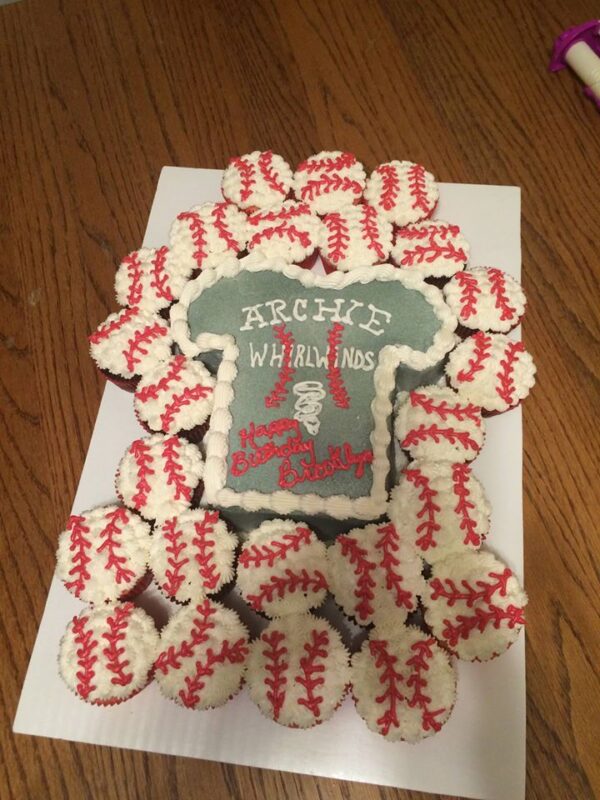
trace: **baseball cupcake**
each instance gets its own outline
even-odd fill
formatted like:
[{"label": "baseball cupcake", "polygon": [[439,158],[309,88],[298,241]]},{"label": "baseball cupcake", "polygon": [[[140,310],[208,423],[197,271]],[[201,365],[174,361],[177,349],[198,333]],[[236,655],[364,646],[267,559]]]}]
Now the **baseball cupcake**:
[{"label": "baseball cupcake", "polygon": [[156,434],[148,437],[137,439],[128,448],[120,462],[115,481],[117,493],[126,506],[136,511],[149,521],[161,521],[180,514],[192,506],[195,491],[198,487],[203,474],[203,461],[198,447],[176,436]]},{"label": "baseball cupcake", "polygon": [[159,637],[152,618],[145,612],[131,603],[87,607],[70,622],[60,643],[59,654],[59,670],[62,678],[70,690],[86,702],[98,705],[114,705],[127,700],[143,689],[151,679],[154,661],[158,653]]},{"label": "baseball cupcake", "polygon": [[347,616],[353,618],[360,626],[390,620],[401,626],[409,612],[416,610],[419,597],[424,590],[424,581],[422,577],[422,561],[390,522],[380,524],[372,524],[337,537],[327,552],[330,580],[330,588],[336,602]]},{"label": "baseball cupcake", "polygon": [[205,424],[212,411],[215,381],[206,368],[200,361],[189,359],[182,355],[176,355],[165,361],[158,364],[144,375],[137,386],[134,397],[134,407],[136,415],[144,427],[150,431],[159,431],[170,434],[183,433],[189,440],[198,441],[201,437]]},{"label": "baseball cupcake", "polygon": [[133,391],[142,373],[154,367],[171,356],[172,339],[169,328],[163,319],[156,314],[146,312],[137,307],[130,307],[110,315],[89,338],[91,355],[100,370],[112,381],[122,388]]},{"label": "baseball cupcake", "polygon": [[142,249],[132,252],[123,259],[116,273],[115,282],[116,299],[120,305],[134,307],[148,313],[158,312],[167,308],[177,299],[191,274],[191,267],[175,257],[168,247],[162,247],[158,249]]},{"label": "baseball cupcake", "polygon": [[221,187],[224,198],[248,212],[253,212],[282,202],[289,197],[292,183],[292,171],[285,159],[271,151],[255,151],[251,153],[230,159],[228,166],[224,172]]},{"label": "baseball cupcake", "polygon": [[268,258],[280,258],[289,263],[293,263],[308,269],[312,267],[318,254],[317,249],[321,240],[321,223],[318,217],[312,212],[307,204],[294,201],[287,201],[281,204],[250,214],[248,218],[249,239],[248,244],[248,251],[259,253]]},{"label": "baseball cupcake", "polygon": [[205,203],[178,214],[170,229],[170,246],[172,255],[180,270],[192,275],[203,269],[216,266],[228,257],[236,256],[247,248],[247,228],[245,215],[232,203],[221,202],[219,203]]},{"label": "baseball cupcake", "polygon": [[503,271],[490,267],[475,267],[458,273],[445,285],[443,290],[446,302],[456,316],[460,324],[466,328],[476,330],[506,333],[519,323],[525,311],[526,298],[519,282]]},{"label": "baseball cupcake", "polygon": [[531,356],[520,341],[515,341],[502,334],[489,334],[479,332],[464,340],[451,354],[446,368],[446,372],[449,382],[458,392],[463,401],[477,404],[488,413],[503,412],[517,405],[527,397],[535,382],[536,367]]},{"label": "baseball cupcake", "polygon": [[404,741],[415,743],[440,731],[450,715],[456,699],[457,675],[447,653],[439,647],[434,638],[415,627],[409,626],[386,630],[374,629],[359,651],[352,657],[351,668],[352,689],[358,713],[372,731],[383,736],[389,741]]},{"label": "baseball cupcake", "polygon": [[387,219],[397,226],[405,226],[430,217],[434,210],[438,200],[439,190],[434,178],[423,166],[409,161],[399,161],[395,160],[378,166],[368,178],[364,194],[366,201],[377,209]]},{"label": "baseball cupcake", "polygon": [[469,255],[469,244],[463,236],[458,226],[437,220],[415,223],[396,230],[392,254],[393,261],[401,268],[415,272],[425,278],[448,278],[463,270],[467,263]]},{"label": "baseball cupcake", "polygon": [[395,423],[395,432],[402,448],[408,452],[413,459],[461,462],[470,461],[478,455],[484,440],[484,425],[482,420],[480,407],[466,400],[451,388],[428,386],[410,392],[399,408]]},{"label": "baseball cupcake", "polygon": [[156,680],[163,695],[185,708],[201,710],[222,706],[239,691],[245,671],[248,652],[248,633],[235,611],[211,600],[205,599],[198,604],[185,607],[175,613],[161,632],[160,641],[160,652],[155,662]]},{"label": "baseball cupcake", "polygon": [[403,470],[400,483],[392,492],[388,512],[390,519],[411,545],[429,563],[434,563],[449,556],[479,549],[489,530],[491,509],[481,484],[474,476],[468,464],[443,461],[413,461]]},{"label": "baseball cupcake", "polygon": [[266,717],[284,726],[295,728],[309,728],[330,718],[343,699],[349,680],[348,653],[342,642],[339,634],[327,621],[308,614],[289,616],[274,620],[251,645],[248,663],[247,681],[250,697]]},{"label": "baseball cupcake", "polygon": [[344,206],[346,207],[328,214],[323,218],[323,232],[320,252],[326,271],[331,272],[335,270],[347,271],[386,262],[390,253],[392,238],[392,225],[376,209],[366,204]]},{"label": "baseball cupcake", "polygon": [[307,526],[290,521],[280,520],[265,521],[259,528],[250,533],[241,550],[238,562],[237,585],[246,602],[255,610],[269,617],[275,617],[301,613],[320,606],[324,601],[328,587],[326,547]]},{"label": "baseball cupcake", "polygon": [[177,517],[170,518],[155,527],[149,553],[149,563],[155,580],[165,597],[180,603],[198,602],[206,596],[218,592],[233,579],[235,550],[237,545],[237,537],[229,532],[218,512],[211,509],[203,508],[184,512]]},{"label": "baseball cupcake", "polygon": [[97,604],[107,602],[114,602],[133,596],[145,588],[150,540],[150,525],[133,512],[121,506],[111,505],[95,508],[69,517],[66,528],[59,536],[56,573],[68,590],[85,603]]},{"label": "baseball cupcake", "polygon": [[430,627],[435,637],[460,658],[469,661],[485,661],[503,653],[516,639],[525,622],[524,613],[527,597],[511,570],[489,552],[481,551],[474,553],[455,555],[433,565],[431,577],[423,601],[425,608],[425,621]]},{"label": "baseball cupcake", "polygon": [[352,153],[337,151],[323,151],[308,158],[298,165],[293,180],[294,197],[308,205],[315,214],[323,215],[361,200],[365,186],[365,172],[363,166]]}]

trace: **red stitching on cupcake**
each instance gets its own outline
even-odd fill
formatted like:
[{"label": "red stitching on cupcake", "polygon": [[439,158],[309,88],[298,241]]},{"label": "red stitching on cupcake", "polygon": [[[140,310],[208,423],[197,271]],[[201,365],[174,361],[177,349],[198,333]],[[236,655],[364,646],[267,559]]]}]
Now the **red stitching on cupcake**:
[{"label": "red stitching on cupcake", "polygon": [[407,687],[412,688],[413,692],[412,697],[406,698],[409,707],[413,708],[418,707],[422,713],[422,727],[424,731],[432,730],[436,732],[441,731],[442,723],[434,719],[446,710],[444,707],[434,710],[430,709],[431,698],[423,692],[428,688],[428,682],[422,673],[430,670],[427,661],[433,658],[433,648],[435,644],[435,638],[414,642],[411,646],[411,650],[415,653],[406,661],[406,665],[412,670],[406,682]]},{"label": "red stitching on cupcake", "polygon": [[306,527],[297,527],[295,531],[283,534],[280,539],[276,539],[264,545],[256,544],[247,545],[240,554],[238,561],[239,566],[245,568],[262,566],[266,562],[268,567],[272,568],[276,560],[284,560],[290,552],[298,552],[303,545],[310,545],[312,532]]},{"label": "red stitching on cupcake", "polygon": [[499,382],[496,388],[497,393],[508,406],[513,406],[513,397],[515,389],[514,376],[514,365],[518,360],[519,353],[525,353],[525,348],[521,342],[509,342],[505,352],[505,357],[500,362],[500,371],[496,374]]},{"label": "red stitching on cupcake", "polygon": [[316,718],[320,717],[320,706],[324,700],[323,695],[316,694],[317,687],[325,685],[325,679],[323,675],[325,671],[325,663],[318,664],[318,658],[326,659],[328,654],[327,647],[330,643],[328,633],[325,629],[319,632],[313,629],[310,634],[312,640],[303,646],[306,655],[300,658],[299,666],[302,674],[295,677],[295,681],[306,689],[306,697],[298,697],[297,704],[306,707]]},{"label": "red stitching on cupcake", "polygon": [[147,478],[156,473],[150,466],[153,461],[153,457],[151,453],[151,447],[145,443],[142,438],[133,442],[131,446],[130,451],[134,458],[136,464],[137,470],[136,493],[132,496],[132,502],[135,508],[139,509],[145,507],[151,488]]},{"label": "red stitching on cupcake", "polygon": [[241,638],[232,645],[226,640],[221,645],[219,651],[215,652],[209,647],[204,662],[197,660],[195,674],[191,677],[187,676],[183,679],[187,690],[180,690],[178,694],[184,706],[190,708],[195,707],[200,701],[200,694],[207,682],[202,679],[213,676],[216,665],[227,663],[234,664],[243,663],[248,653],[245,639]]},{"label": "red stitching on cupcake", "polygon": [[458,263],[464,263],[467,259],[465,252],[462,248],[457,248],[451,241],[444,245],[437,244],[433,235],[428,244],[423,246],[417,245],[412,249],[407,249],[403,250],[404,256],[400,262],[401,266],[413,266],[416,264],[431,263],[437,258],[441,258]]},{"label": "red stitching on cupcake", "polygon": [[228,162],[237,169],[240,176],[241,183],[240,198],[241,202],[247,201],[250,197],[252,193],[252,188],[254,184],[254,165],[250,162],[241,157],[234,157]]},{"label": "red stitching on cupcake", "polygon": [[501,270],[494,268],[489,268],[487,272],[490,283],[490,292],[495,298],[495,307],[501,311],[501,321],[512,319],[516,313],[516,309],[510,305],[509,299],[506,290],[506,283],[504,274]]},{"label": "red stitching on cupcake", "polygon": [[168,597],[175,597],[185,580],[185,575],[182,570],[185,565],[191,560],[187,557],[179,557],[187,548],[183,530],[177,527],[177,519],[175,517],[164,522],[162,529],[162,534],[167,543],[165,550],[167,557],[168,568],[165,571],[165,581],[161,587]]},{"label": "red stitching on cupcake", "polygon": [[325,216],[323,221],[328,231],[327,242],[327,258],[334,262],[338,262],[343,260],[347,251],[350,239],[349,230],[347,223],[338,211]]},{"label": "red stitching on cupcake", "polygon": [[264,222],[278,222],[304,216],[313,216],[309,206],[305,203],[295,202],[294,204],[283,207],[279,207],[276,211],[269,211],[265,210],[249,215],[248,222],[251,226],[257,226]]},{"label": "red stitching on cupcake", "polygon": [[166,270],[166,258],[169,251],[168,247],[164,246],[156,251],[156,255],[152,261],[152,267],[151,271],[152,279],[150,285],[156,289],[157,296],[163,298],[169,303],[173,302],[175,298],[173,296],[170,287],[168,286],[169,276]]},{"label": "red stitching on cupcake", "polygon": [[137,306],[140,302],[142,298],[142,268],[138,252],[136,251],[124,257],[121,263],[126,265],[129,282],[129,288],[127,300],[129,306]]},{"label": "red stitching on cupcake", "polygon": [[217,607],[210,600],[206,599],[195,607],[197,615],[192,621],[192,627],[188,640],[182,640],[178,647],[170,644],[166,650],[161,652],[155,662],[155,668],[165,675],[172,669],[178,670],[181,666],[182,659],[192,657],[194,653],[194,649],[208,640],[208,633],[215,628],[215,622],[211,619],[217,612]]},{"label": "red stitching on cupcake", "polygon": [[296,172],[305,172],[312,174],[318,171],[334,171],[350,167],[357,163],[356,157],[351,153],[345,152],[333,158],[327,157],[321,159],[311,158],[305,160],[298,165]]},{"label": "red stitching on cupcake", "polygon": [[181,380],[181,374],[185,367],[187,360],[184,355],[177,355],[172,360],[165,375],[156,383],[140,388],[136,391],[136,397],[138,401],[144,403],[151,399],[158,399],[159,393],[167,390],[172,382],[177,382]]},{"label": "red stitching on cupcake", "polygon": [[122,686],[128,686],[133,680],[133,672],[125,670],[131,662],[124,657],[125,647],[121,645],[125,639],[125,632],[127,628],[128,620],[134,607],[132,603],[127,603],[122,606],[115,607],[114,616],[108,616],[107,621],[109,630],[101,635],[109,644],[102,651],[107,660],[106,665],[107,669],[115,674],[111,679],[111,684]]},{"label": "red stitching on cupcake", "polygon": [[458,463],[452,465],[453,492],[458,497],[458,502],[454,510],[461,518],[460,527],[464,534],[463,544],[468,545],[473,545],[478,548],[481,543],[481,537],[476,531],[476,521],[470,516],[469,511],[475,509],[475,504],[469,500],[470,494],[468,488],[468,484],[471,474],[470,468],[466,464]]},{"label": "red stitching on cupcake", "polygon": [[134,354],[139,353],[140,355],[147,355],[149,351],[143,345],[149,345],[157,336],[167,335],[169,330],[160,323],[156,322],[150,326],[147,326],[141,330],[137,330],[128,342],[128,347],[121,352],[125,358],[127,367],[129,371],[134,372],[135,365],[141,363],[141,358]]},{"label": "red stitching on cupcake", "polygon": [[181,212],[177,217],[178,220],[188,222],[193,244],[195,249],[192,255],[199,269],[208,254],[205,248],[207,244],[205,225],[198,212]]},{"label": "red stitching on cupcake", "polygon": [[135,572],[123,565],[127,562],[127,557],[117,554],[123,545],[120,539],[123,530],[118,525],[119,521],[124,527],[129,521],[129,517],[124,508],[120,507],[109,513],[105,517],[108,521],[108,525],[99,533],[99,538],[105,540],[97,549],[98,554],[107,550],[107,560],[105,566],[105,570],[114,570],[115,576],[115,580],[117,584],[130,582],[135,576]]},{"label": "red stitching on cupcake", "polygon": [[264,631],[260,639],[271,649],[263,649],[262,654],[266,661],[265,670],[270,675],[264,679],[264,684],[269,688],[266,692],[266,698],[270,702],[273,713],[274,720],[278,720],[283,705],[285,701],[285,687],[288,682],[284,672],[289,668],[289,663],[283,659],[289,651],[282,643],[286,636],[281,632],[274,629],[271,633]]},{"label": "red stitching on cupcake", "polygon": [[434,538],[434,534],[441,529],[441,525],[437,523],[435,515],[442,509],[434,502],[437,492],[431,488],[428,478],[418,469],[406,469],[403,473],[408,481],[412,483],[416,488],[422,490],[419,496],[419,500],[424,504],[417,515],[418,520],[425,517],[424,521],[416,527],[416,532],[419,536],[414,543],[423,551],[427,551],[431,547],[436,547],[437,543]]},{"label": "red stitching on cupcake", "polygon": [[74,580],[65,582],[66,588],[71,591],[78,597],[85,587],[86,583],[91,577],[87,569],[87,564],[91,563],[91,558],[86,551],[90,549],[92,545],[91,541],[85,536],[91,530],[85,524],[85,517],[81,516],[71,515],[67,523],[67,530],[70,531],[70,544],[69,549],[71,553],[75,553],[71,557],[74,566],[69,570],[69,575],[75,576]]},{"label": "red stitching on cupcake", "polygon": [[408,225],[397,230],[397,239],[401,238],[408,240],[420,240],[432,238],[436,236],[444,240],[450,236],[456,237],[460,235],[460,230],[459,226],[445,223],[441,224],[429,223],[421,228],[414,225]]},{"label": "red stitching on cupcake", "polygon": [[479,332],[470,338],[473,342],[474,349],[473,352],[473,357],[468,360],[468,369],[463,369],[458,372],[456,376],[456,380],[462,382],[470,382],[478,372],[484,369],[484,365],[486,361],[491,355],[492,339],[483,332]]},{"label": "red stitching on cupcake", "polygon": [[272,163],[273,155],[272,151],[265,151],[260,153],[258,160],[258,165],[262,176],[269,187],[285,197],[287,193],[285,186],[278,180],[274,171]]},{"label": "red stitching on cupcake", "polygon": [[[219,521],[219,514],[215,511],[205,511],[204,517],[201,522],[194,522],[194,526],[196,534],[192,540],[192,545],[197,549],[193,556],[198,566],[199,573],[204,583],[208,590],[214,591],[218,585],[220,575],[214,560],[214,553],[216,542],[214,536],[214,525]],[[212,534],[213,538],[209,538]]]},{"label": "red stitching on cupcake", "polygon": [[379,240],[379,232],[377,222],[377,212],[375,208],[366,204],[362,206],[363,239],[367,242],[368,249],[373,250],[380,261],[384,261],[387,256]]},{"label": "red stitching on cupcake", "polygon": [[476,451],[479,449],[479,445],[470,437],[468,431],[458,431],[452,428],[442,428],[433,424],[428,427],[422,424],[416,428],[409,431],[400,446],[405,449],[409,447],[425,441],[429,438],[433,439],[436,444],[442,440],[446,440],[451,444],[459,443],[464,449],[472,449]]},{"label": "red stitching on cupcake", "polygon": [[340,323],[336,322],[328,332],[327,337],[328,346],[327,351],[327,359],[328,369],[326,375],[330,393],[336,407],[343,409],[350,409],[350,399],[344,383],[340,367],[336,365],[339,347],[341,343],[344,326]]},{"label": "red stitching on cupcake", "polygon": [[497,592],[500,597],[506,596],[508,579],[512,576],[511,569],[505,568],[502,573],[489,572],[488,576],[492,582],[481,580],[475,582],[477,588],[473,588],[467,580],[461,580],[462,590],[458,589],[454,581],[448,577],[443,582],[438,578],[431,579],[431,600],[444,598],[450,608],[458,601],[464,601],[468,608],[472,608],[477,602],[482,601],[489,607],[487,611],[481,608],[475,608],[473,616],[457,615],[457,624],[453,625],[450,619],[444,619],[443,636],[453,648],[460,639],[467,639],[475,628],[482,634],[490,623],[498,630],[503,621],[507,621],[509,629],[513,629],[516,625],[525,623],[523,609],[510,604],[504,610],[492,604],[493,597]]},{"label": "red stitching on cupcake", "polygon": [[461,294],[460,298],[461,306],[460,314],[461,318],[466,319],[473,315],[477,312],[477,298],[481,293],[481,289],[478,284],[476,276],[467,272],[460,272],[456,274],[455,279],[461,290]]},{"label": "red stitching on cupcake", "polygon": [[272,327],[275,337],[283,345],[283,357],[282,366],[279,371],[278,376],[273,389],[264,399],[264,403],[267,408],[275,408],[280,406],[284,401],[288,394],[287,384],[291,381],[296,370],[291,367],[292,352],[294,344],[294,339],[292,333],[286,330],[285,324]]},{"label": "red stitching on cupcake", "polygon": [[397,169],[391,165],[379,165],[374,172],[381,176],[382,185],[380,193],[379,204],[386,211],[393,209],[397,200],[400,189],[400,184]]},{"label": "red stitching on cupcake", "polygon": [[410,394],[411,407],[420,407],[428,414],[437,414],[445,422],[450,416],[460,421],[468,419],[474,422],[477,426],[481,425],[481,408],[471,403],[462,406],[458,401],[454,406],[449,405],[444,399],[436,403],[434,399],[416,391],[412,391]]},{"label": "red stitching on cupcake", "polygon": [[426,189],[425,170],[423,165],[415,164],[409,168],[407,175],[410,194],[414,201],[411,208],[419,208],[427,213],[430,209]]},{"label": "red stitching on cupcake", "polygon": [[361,620],[367,620],[375,612],[372,603],[375,597],[374,590],[376,584],[371,573],[376,569],[376,565],[367,558],[367,550],[361,547],[357,541],[348,535],[340,535],[337,539],[343,557],[348,558],[350,564],[355,567],[354,574],[357,578],[356,587],[354,594],[360,601],[355,607],[356,616]]},{"label": "red stitching on cupcake", "polygon": [[76,691],[85,701],[96,688],[96,685],[92,683],[95,676],[94,665],[98,661],[98,656],[93,653],[98,644],[97,640],[93,638],[93,629],[84,630],[89,618],[85,617],[74,617],[72,623],[72,628],[75,644],[78,646],[76,650],[78,670],[75,677],[80,681],[76,684]]},{"label": "red stitching on cupcake", "polygon": [[191,488],[186,484],[185,477],[182,465],[177,460],[180,441],[177,436],[173,436],[164,441],[163,447],[164,467],[164,471],[168,476],[167,485],[173,485],[175,490],[174,501],[183,497],[188,503],[191,498]]},{"label": "red stitching on cupcake", "polygon": [[216,203],[212,213],[214,226],[220,238],[224,240],[228,249],[237,253],[242,249],[240,245],[228,229],[226,219],[226,212],[228,208],[234,208],[233,204],[229,203]]},{"label": "red stitching on cupcake", "polygon": [[121,329],[126,324],[132,320],[139,312],[138,306],[128,308],[119,313],[118,317],[110,322],[102,325],[93,333],[88,337],[88,341],[92,344],[97,344],[104,340],[109,339],[111,334]]},{"label": "red stitching on cupcake", "polygon": [[340,191],[354,194],[359,196],[362,194],[363,188],[359,182],[346,176],[321,174],[318,179],[308,181],[300,190],[301,199],[311,201],[323,194]]},{"label": "red stitching on cupcake", "polygon": [[167,431],[174,421],[176,414],[183,408],[194,402],[205,399],[213,391],[213,387],[206,387],[200,384],[193,387],[185,387],[180,394],[173,395],[171,402],[166,404],[165,408],[160,418],[161,422],[161,429]]},{"label": "red stitching on cupcake", "polygon": [[292,224],[288,224],[286,221],[282,221],[280,225],[266,228],[256,232],[252,237],[249,244],[250,248],[258,246],[264,239],[269,241],[273,238],[282,239],[287,239],[291,243],[298,241],[302,247],[308,249],[313,244],[309,233],[305,231],[301,231]]},{"label": "red stitching on cupcake", "polygon": [[275,597],[282,599],[287,592],[291,594],[297,591],[304,593],[317,593],[322,590],[327,590],[328,585],[324,575],[317,569],[311,574],[304,568],[298,573],[294,573],[290,568],[284,570],[285,576],[272,575],[267,583],[259,584],[259,593],[247,595],[247,601],[252,608],[257,611],[262,611],[266,602],[271,603]]},{"label": "red stitching on cupcake", "polygon": [[375,698],[376,702],[387,706],[383,714],[376,721],[383,735],[387,735],[391,727],[399,728],[398,711],[398,704],[405,700],[405,697],[399,689],[399,685],[403,682],[404,678],[395,668],[398,658],[387,651],[387,641],[381,640],[373,640],[369,642],[369,651],[374,658],[376,669],[384,669],[379,678],[381,684],[385,686],[384,692]]},{"label": "red stitching on cupcake", "polygon": [[400,565],[400,561],[395,554],[399,549],[399,536],[393,524],[389,523],[377,529],[379,537],[374,547],[381,552],[380,564],[386,575],[386,590],[395,592],[395,603],[398,608],[404,608],[411,610],[414,606],[412,593],[402,587],[403,576],[396,571]]}]

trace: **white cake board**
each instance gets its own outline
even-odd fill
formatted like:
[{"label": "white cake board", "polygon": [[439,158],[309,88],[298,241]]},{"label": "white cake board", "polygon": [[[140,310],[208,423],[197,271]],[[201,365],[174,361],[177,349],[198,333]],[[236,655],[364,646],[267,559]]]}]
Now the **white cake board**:
[{"label": "white cake board", "polygon": [[[245,690],[222,709],[203,712],[188,711],[161,697],[155,684],[119,707],[108,709],[87,705],[68,691],[57,673],[56,662],[58,643],[70,618],[81,610],[81,604],[54,578],[35,644],[14,723],[14,732],[177,755],[488,800],[521,800],[525,795],[525,658],[524,635],[505,655],[486,664],[459,663],[458,699],[450,720],[439,734],[417,745],[389,743],[367,729],[348,698],[331,720],[309,731],[287,730],[265,719],[252,704]],[[471,245],[471,264],[498,265],[518,278],[520,274],[520,189],[511,187],[441,184],[441,197],[436,217],[459,224]],[[488,420],[486,445],[473,468],[484,484],[493,507],[492,530],[487,543],[522,579],[523,567],[522,487],[522,433],[520,408]],[[73,513],[114,500],[113,476],[122,453],[141,432],[132,410],[132,396],[107,383],[73,507]],[[200,202],[219,199],[220,171],[164,167],[161,174],[143,245],[156,247],[167,243],[170,223],[178,213]],[[142,601],[146,608],[161,603],[150,589]]]}]

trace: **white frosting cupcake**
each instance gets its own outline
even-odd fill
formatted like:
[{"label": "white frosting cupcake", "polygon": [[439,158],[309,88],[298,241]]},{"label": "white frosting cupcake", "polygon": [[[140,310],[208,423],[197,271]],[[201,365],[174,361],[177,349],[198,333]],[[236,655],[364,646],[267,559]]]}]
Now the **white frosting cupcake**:
[{"label": "white frosting cupcake", "polygon": [[248,250],[260,253],[267,258],[280,258],[289,263],[300,263],[313,254],[321,241],[321,221],[310,209],[307,204],[294,201],[288,201],[248,215],[248,225],[249,233]]},{"label": "white frosting cupcake", "polygon": [[511,570],[489,552],[482,551],[452,556],[433,565],[432,572],[423,601],[425,608],[425,621],[431,627],[433,634],[461,659],[484,661],[501,654],[515,641],[525,621],[524,608],[527,603],[527,597]]},{"label": "white frosting cupcake", "polygon": [[462,462],[469,461],[477,456],[483,444],[485,431],[480,408],[472,403],[467,402],[452,389],[444,387],[428,386],[410,392],[406,399],[399,408],[395,424],[395,432],[401,447],[409,453],[413,459]]},{"label": "white frosting cupcake", "polygon": [[396,230],[394,245],[392,249],[393,260],[401,268],[415,272],[424,277],[442,278],[451,276],[464,269],[467,263],[470,249],[458,226],[437,220],[415,223]]},{"label": "white frosting cupcake", "polygon": [[305,612],[322,604],[328,588],[326,547],[307,526],[295,522],[275,519],[267,521],[250,533],[242,548],[238,561],[237,585],[246,602],[255,610],[271,617],[276,617]]},{"label": "white frosting cupcake", "polygon": [[158,365],[143,376],[136,388],[134,399],[134,408],[138,418],[152,430],[173,434],[182,431],[189,431],[206,422],[212,411],[215,380],[201,362],[189,359],[182,355],[176,355]]},{"label": "white frosting cupcake", "polygon": [[351,667],[352,685],[357,711],[370,729],[391,741],[417,742],[438,732],[449,717],[455,702],[457,678],[456,671],[447,654],[432,637],[411,626],[384,631],[375,627],[360,650],[352,658]]},{"label": "white frosting cupcake", "polygon": [[115,481],[118,495],[127,506],[137,511],[147,520],[163,520],[178,515],[189,508],[192,502],[194,491],[202,477],[204,464],[198,447],[176,436],[156,434],[148,437],[137,439],[128,448],[120,462]]},{"label": "white frosting cupcake", "polygon": [[59,671],[68,688],[86,702],[101,705],[112,705],[127,700],[146,686],[151,676],[154,661],[158,653],[159,637],[152,618],[145,612],[131,603],[87,607],[70,622],[60,643],[59,654]]},{"label": "white frosting cupcake", "polygon": [[323,232],[321,248],[321,255],[336,268],[343,271],[384,263],[389,256],[392,238],[392,225],[371,206],[365,204],[351,205],[325,215],[323,219]]},{"label": "white frosting cupcake", "polygon": [[248,652],[248,633],[235,611],[211,600],[205,598],[201,603],[183,608],[175,613],[161,632],[160,641],[160,652],[155,663],[155,678],[164,696],[187,708],[201,710],[222,706],[239,691],[245,671]]},{"label": "white frosting cupcake", "polygon": [[330,718],[343,699],[349,680],[348,653],[341,640],[339,633],[325,620],[309,614],[289,616],[272,621],[250,647],[247,680],[250,697],[264,715],[282,725],[297,728],[309,728]]},{"label": "white frosting cupcake", "polygon": [[157,249],[140,249],[132,252],[123,259],[116,272],[115,281],[116,299],[121,306],[139,307],[143,311],[151,313],[166,308],[178,298],[191,273],[191,268],[179,261],[167,247]]},{"label": "white frosting cupcake", "polygon": [[170,235],[170,245],[172,254],[182,269],[192,271],[216,266],[228,257],[235,256],[246,249],[248,233],[245,215],[232,203],[220,202],[201,204],[179,214],[171,226]]},{"label": "white frosting cupcake", "polygon": [[234,578],[234,560],[237,537],[229,532],[224,521],[219,518],[219,512],[206,508],[182,512],[179,516],[166,520],[154,528],[149,555],[149,563],[155,580],[163,594],[168,598],[181,603],[198,602],[206,596],[219,591]]},{"label": "white frosting cupcake", "polygon": [[365,191],[365,199],[382,213],[386,218],[399,227],[430,217],[438,200],[439,191],[433,175],[425,170],[423,166],[409,161],[395,160],[378,166],[367,180]]},{"label": "white frosting cupcake", "polygon": [[532,358],[520,341],[516,341],[503,334],[489,334],[478,332],[461,343],[450,355],[446,370],[449,382],[458,392],[463,402],[475,403],[488,412],[503,412],[513,407],[526,398],[535,383],[536,368]]},{"label": "white frosting cupcake", "polygon": [[412,461],[402,472],[400,484],[392,491],[388,512],[390,518],[397,529],[402,531],[407,540],[427,562],[434,563],[451,555],[479,549],[489,530],[491,509],[481,484],[473,474],[468,464],[443,461]]},{"label": "white frosting cupcake", "polygon": [[154,367],[160,362],[169,358],[171,354],[172,339],[168,324],[158,315],[142,311],[136,307],[130,307],[109,315],[107,318],[89,338],[91,355],[99,368],[121,378],[131,379]]},{"label": "white frosting cupcake", "polygon": [[308,204],[315,213],[323,215],[361,200],[365,186],[366,173],[363,166],[352,153],[337,151],[323,151],[308,158],[298,165],[294,174],[293,183],[294,192],[297,199]]},{"label": "white frosting cupcake", "polygon": [[336,602],[348,616],[352,617],[359,625],[380,624],[390,620],[399,625],[404,622],[409,612],[416,610],[419,597],[424,590],[421,559],[390,522],[381,524],[372,524],[337,537],[327,552],[330,580],[330,588]]},{"label": "white frosting cupcake", "polygon": [[457,317],[461,325],[471,329],[506,333],[518,324],[525,311],[526,297],[519,282],[508,274],[498,269],[490,267],[474,267],[463,272],[458,273],[445,285],[443,290],[446,302]]},{"label": "white frosting cupcake", "polygon": [[230,159],[228,166],[224,172],[222,182],[222,193],[225,198],[243,209],[261,209],[281,202],[287,198],[290,193],[292,182],[292,170],[286,161],[279,155],[275,154],[271,151],[255,151],[251,153]]},{"label": "white frosting cupcake", "polygon": [[56,573],[68,590],[85,603],[113,602],[132,595],[138,590],[147,570],[150,541],[150,525],[129,509],[114,504],[95,508],[69,517],[66,528],[59,536]]}]

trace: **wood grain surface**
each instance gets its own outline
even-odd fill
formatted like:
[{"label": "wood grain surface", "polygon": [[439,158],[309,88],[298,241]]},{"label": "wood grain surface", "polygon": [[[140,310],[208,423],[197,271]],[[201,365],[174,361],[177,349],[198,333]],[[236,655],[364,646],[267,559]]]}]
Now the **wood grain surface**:
[{"label": "wood grain surface", "polygon": [[595,0],[404,2],[389,0],[319,0],[246,2],[231,0],[25,0],[0,8],[0,236],[1,248],[0,321],[2,533],[0,560],[1,723],[0,798],[212,798],[355,800],[422,798],[426,795],[301,776],[12,735],[10,727],[53,570],[56,536],[68,515],[104,384],[87,353],[86,335],[114,308],[113,277],[119,257],[140,243],[162,165],[222,167],[229,156],[269,146],[293,163],[320,149],[350,149],[369,167],[396,156],[422,162],[442,181],[520,185],[523,190],[523,276],[529,304],[523,335],[538,364],[538,384],[525,406],[525,542],[528,607],[527,784],[529,798],[582,800],[600,796],[599,694],[598,455],[600,116],[569,71],[549,76],[546,67],[553,38],[565,28],[599,15]]}]

